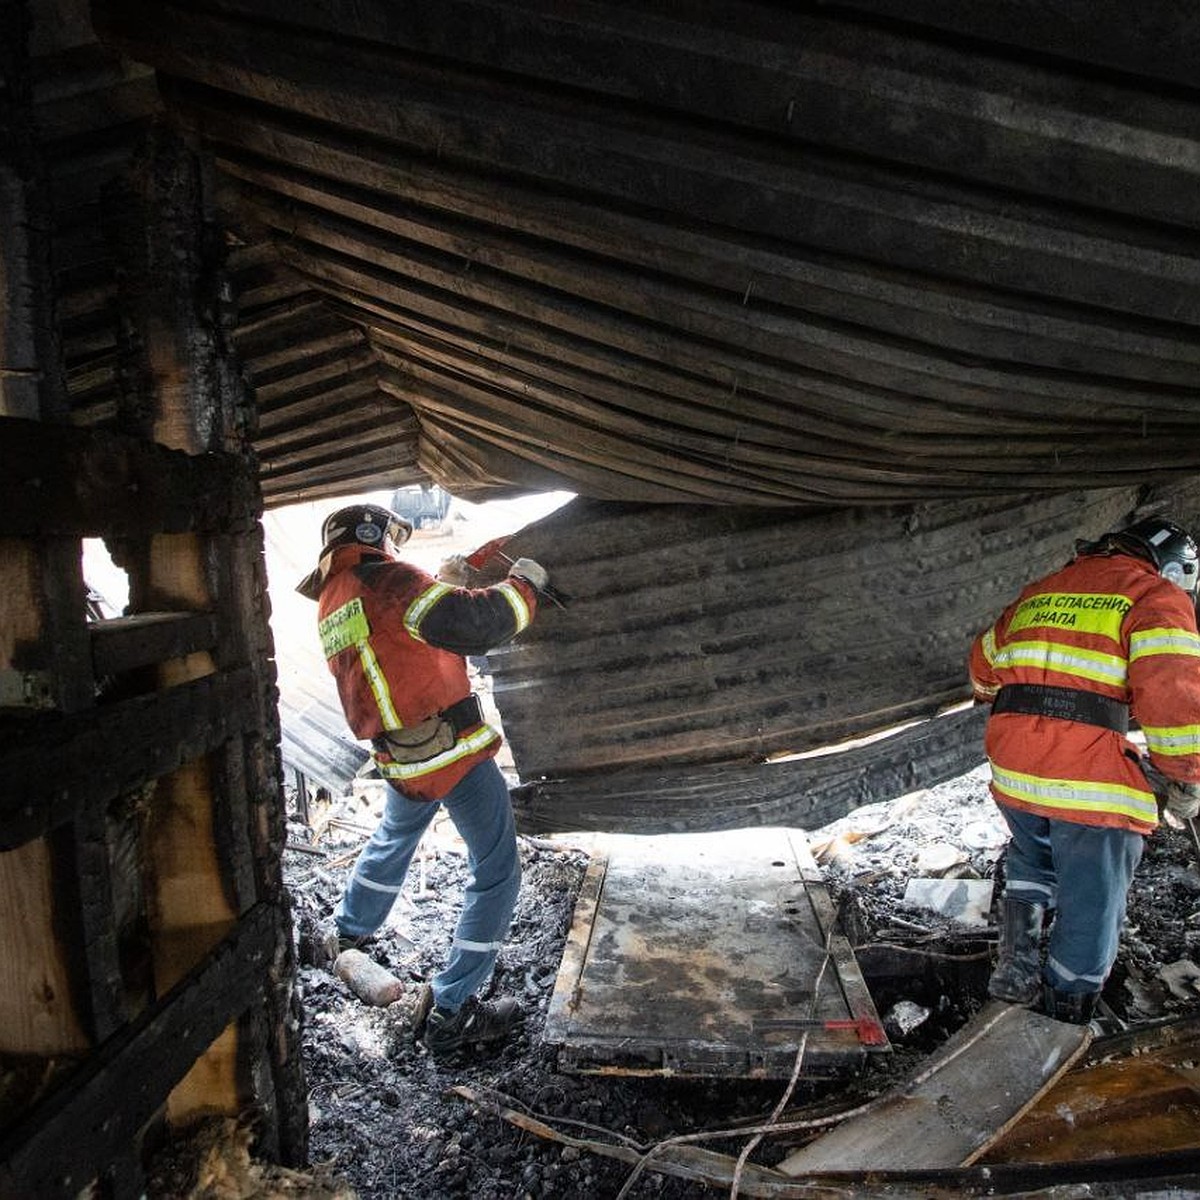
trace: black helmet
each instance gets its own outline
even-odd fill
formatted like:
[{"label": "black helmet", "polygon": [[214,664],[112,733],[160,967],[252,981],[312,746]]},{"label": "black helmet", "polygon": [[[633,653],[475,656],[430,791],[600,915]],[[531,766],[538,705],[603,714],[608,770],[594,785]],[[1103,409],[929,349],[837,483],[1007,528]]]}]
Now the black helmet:
[{"label": "black helmet", "polygon": [[414,528],[410,522],[390,509],[369,503],[348,506],[335,511],[326,518],[322,527],[323,555],[338,546],[353,544],[382,548],[385,538],[389,537],[397,547],[405,543]]},{"label": "black helmet", "polygon": [[1161,576],[1181,588],[1195,600],[1200,579],[1200,555],[1195,541],[1187,531],[1172,521],[1158,517],[1149,517],[1138,521],[1125,529],[1107,535],[1106,540],[1119,552],[1130,553],[1149,560],[1157,567]]}]

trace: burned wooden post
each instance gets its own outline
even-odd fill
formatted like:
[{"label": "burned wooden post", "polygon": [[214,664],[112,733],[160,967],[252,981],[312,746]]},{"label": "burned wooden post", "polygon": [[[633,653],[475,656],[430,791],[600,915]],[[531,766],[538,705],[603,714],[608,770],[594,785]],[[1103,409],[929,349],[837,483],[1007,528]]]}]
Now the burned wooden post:
[{"label": "burned wooden post", "polygon": [[[247,444],[253,409],[229,346],[229,313],[204,161],[173,134],[155,133],[94,210],[103,217],[120,329],[113,332],[117,400],[105,414],[82,420],[69,404],[55,302],[55,212],[42,179],[21,5],[1,16],[0,187],[6,216],[0,231],[0,464],[8,499],[0,509],[0,898],[6,914],[0,944],[0,1195],[74,1196],[96,1185],[105,1195],[139,1195],[146,1154],[195,1118],[216,1113],[251,1118],[262,1156],[295,1164],[305,1159],[307,1120],[297,1032],[291,923],[280,868],[285,824],[256,465]],[[101,537],[130,577],[130,610],[114,620],[89,620],[81,561],[82,539]]]}]

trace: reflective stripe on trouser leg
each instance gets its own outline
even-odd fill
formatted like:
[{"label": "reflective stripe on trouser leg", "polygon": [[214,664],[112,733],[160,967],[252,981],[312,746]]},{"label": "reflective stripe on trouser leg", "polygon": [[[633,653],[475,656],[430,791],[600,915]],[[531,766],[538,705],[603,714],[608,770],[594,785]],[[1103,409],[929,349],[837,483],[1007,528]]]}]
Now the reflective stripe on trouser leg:
[{"label": "reflective stripe on trouser leg", "polygon": [[1005,897],[1011,899],[1052,909],[1056,902],[1057,883],[1050,834],[1050,820],[1043,816],[1000,805],[1000,810],[1012,835],[1007,848],[1005,862]]},{"label": "reflective stripe on trouser leg", "polygon": [[1144,848],[1144,836],[1127,830],[1052,821],[1050,834],[1058,878],[1059,909],[1051,932],[1044,975],[1048,983],[1057,991],[1072,993],[1098,992],[1108,976],[1117,953],[1129,887]]},{"label": "reflective stripe on trouser leg", "polygon": [[446,966],[431,980],[436,1005],[455,1011],[488,980],[509,928],[520,884],[521,872],[511,804],[506,784],[494,760],[489,759],[476,767],[442,800],[467,848],[470,874],[465,890],[464,903]]},{"label": "reflective stripe on trouser leg", "polygon": [[437,802],[411,800],[389,785],[383,814],[372,836],[360,854],[334,916],[341,934],[355,937],[373,933],[383,923],[403,886],[413,854],[438,808]]}]

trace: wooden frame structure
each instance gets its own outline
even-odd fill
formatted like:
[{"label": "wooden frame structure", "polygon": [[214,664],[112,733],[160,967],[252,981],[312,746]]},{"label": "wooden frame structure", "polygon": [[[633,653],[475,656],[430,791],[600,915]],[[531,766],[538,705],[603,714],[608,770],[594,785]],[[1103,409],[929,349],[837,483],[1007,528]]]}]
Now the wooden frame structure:
[{"label": "wooden frame structure", "polygon": [[[141,1195],[146,1158],[169,1133],[209,1114],[252,1118],[263,1157],[292,1164],[305,1161],[307,1124],[295,1009],[292,929],[280,865],[285,830],[256,464],[247,439],[254,409],[231,353],[221,258],[204,159],[175,135],[156,131],[120,173],[103,206],[121,324],[116,366],[120,398],[102,428],[88,426],[68,405],[53,241],[54,211],[30,117],[29,74],[20,60],[22,5],[0,18],[6,85],[0,99],[0,479],[0,900],[0,1196]],[[127,616],[90,621],[81,561],[84,538],[101,538],[130,579]]]}]

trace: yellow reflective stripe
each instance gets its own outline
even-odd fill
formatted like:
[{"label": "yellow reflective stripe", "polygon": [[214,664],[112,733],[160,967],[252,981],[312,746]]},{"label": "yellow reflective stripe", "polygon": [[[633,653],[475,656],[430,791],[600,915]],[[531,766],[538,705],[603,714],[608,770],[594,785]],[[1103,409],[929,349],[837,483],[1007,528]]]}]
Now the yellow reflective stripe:
[{"label": "yellow reflective stripe", "polygon": [[981,649],[986,662],[993,667],[996,665],[996,655],[997,651],[996,642],[995,625],[987,630],[983,637],[981,644]]},{"label": "yellow reflective stripe", "polygon": [[1003,794],[1038,807],[1063,811],[1110,813],[1125,816],[1150,825],[1157,824],[1157,802],[1151,792],[1118,784],[1076,780],[1048,779],[1004,769],[992,761],[991,766],[993,783]]},{"label": "yellow reflective stripe", "polygon": [[527,602],[517,587],[506,581],[497,585],[497,590],[505,597],[513,611],[516,622],[516,629],[518,633],[528,626],[532,618]]},{"label": "yellow reflective stripe", "polygon": [[1200,636],[1189,631],[1175,628],[1158,628],[1133,632],[1130,641],[1130,661],[1156,655],[1176,655],[1200,657]]},{"label": "yellow reflective stripe", "polygon": [[1032,595],[1019,604],[1010,620],[1007,631],[1009,635],[1026,628],[1049,626],[1104,636],[1120,643],[1122,621],[1132,606],[1131,600],[1124,595],[1103,593],[1052,593]]},{"label": "yellow reflective stripe", "polygon": [[1147,746],[1151,751],[1161,755],[1176,756],[1200,754],[1200,725],[1188,725],[1176,727],[1150,727],[1143,724],[1141,727],[1146,739]]},{"label": "yellow reflective stripe", "polygon": [[1127,678],[1127,663],[1123,657],[1047,642],[1014,642],[997,651],[993,664],[997,668],[1029,667],[1061,672],[1117,686],[1124,686]]},{"label": "yellow reflective stripe", "polygon": [[398,729],[404,727],[394,708],[385,676],[369,642],[365,642],[358,646],[360,664],[376,702],[385,729]]},{"label": "yellow reflective stripe", "polygon": [[322,619],[317,627],[325,659],[331,659],[344,650],[366,641],[371,633],[361,598],[354,598]]},{"label": "yellow reflective stripe", "polygon": [[420,623],[434,605],[446,594],[454,589],[450,585],[440,582],[436,582],[414,599],[404,614],[403,623],[406,630],[417,640],[424,641],[419,630]]},{"label": "yellow reflective stripe", "polygon": [[376,760],[376,764],[382,775],[392,779],[412,779],[435,772],[485,748],[498,738],[497,732],[485,724],[466,737],[459,740],[454,747],[423,762],[404,764]]}]

